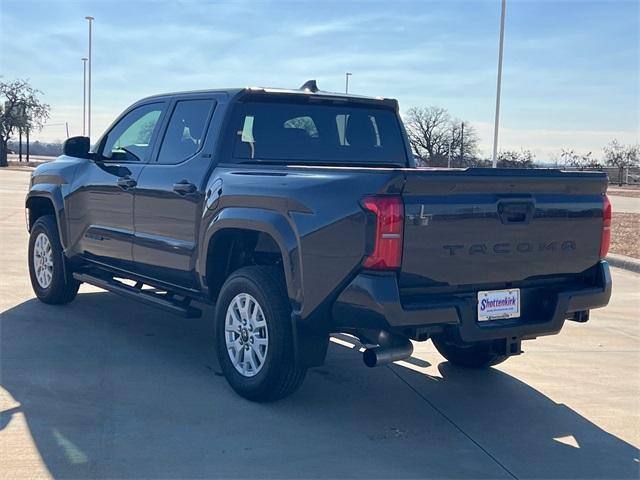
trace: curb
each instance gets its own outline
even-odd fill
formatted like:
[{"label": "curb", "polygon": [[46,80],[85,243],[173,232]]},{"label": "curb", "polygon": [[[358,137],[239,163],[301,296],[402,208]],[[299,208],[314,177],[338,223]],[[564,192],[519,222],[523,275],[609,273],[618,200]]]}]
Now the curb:
[{"label": "curb", "polygon": [[616,254],[609,254],[605,259],[611,266],[638,273],[640,273],[640,259],[633,258],[628,256]]},{"label": "curb", "polygon": [[10,166],[12,165],[5,167],[0,167],[0,171],[6,170],[11,171],[18,171],[29,172],[33,171],[37,167],[23,166]]}]

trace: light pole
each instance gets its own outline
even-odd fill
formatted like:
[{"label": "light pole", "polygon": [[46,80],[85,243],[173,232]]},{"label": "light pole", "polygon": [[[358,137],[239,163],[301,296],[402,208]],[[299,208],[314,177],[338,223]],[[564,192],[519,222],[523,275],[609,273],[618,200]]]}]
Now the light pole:
[{"label": "light pole", "polygon": [[506,0],[502,0],[500,31],[500,33],[498,67],[497,84],[496,105],[494,131],[493,154],[492,158],[493,168],[497,168],[498,129],[499,127],[500,100],[501,90],[502,64],[503,60],[504,30],[506,7]]},{"label": "light pole", "polygon": [[461,128],[460,153],[460,167],[464,167],[464,129],[465,125],[463,121],[461,124]]},{"label": "light pole", "polygon": [[346,73],[345,74],[345,78],[346,82],[345,87],[345,92],[346,94],[348,93],[349,81],[349,77],[353,74],[348,72]]},{"label": "light pole", "polygon": [[87,91],[87,131],[86,136],[91,137],[91,89],[92,67],[92,22],[95,18],[91,16],[86,16],[85,19],[88,20],[89,30],[88,58],[88,68]]},{"label": "light pole", "polygon": [[87,76],[87,63],[88,57],[82,57],[83,65],[83,101],[82,114],[83,136],[86,136],[86,98]]},{"label": "light pole", "polygon": [[448,144],[447,168],[451,168],[451,151],[454,140],[454,135],[455,133],[453,127],[451,131],[451,136],[450,140]]}]

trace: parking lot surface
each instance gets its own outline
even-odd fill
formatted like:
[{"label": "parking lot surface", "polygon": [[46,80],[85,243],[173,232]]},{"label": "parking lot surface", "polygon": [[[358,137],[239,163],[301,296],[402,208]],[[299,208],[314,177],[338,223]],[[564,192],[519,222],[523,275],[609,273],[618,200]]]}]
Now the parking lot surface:
[{"label": "parking lot surface", "polygon": [[200,320],[185,320],[84,285],[75,301],[67,306],[50,307],[35,300],[28,281],[27,242],[23,208],[29,173],[19,171],[0,171],[0,312],[0,478],[380,478],[638,478],[640,474],[640,275],[613,269],[614,293],[610,307],[595,311],[587,324],[568,323],[560,335],[522,344],[526,353],[486,371],[465,371],[450,366],[428,342],[417,344],[411,360],[372,370],[364,366],[358,351],[343,336],[333,340],[325,366],[310,370],[303,388],[294,396],[275,404],[252,404],[235,395],[220,375],[213,353],[209,309]]},{"label": "parking lot surface", "polygon": [[636,214],[640,213],[640,198],[624,196],[615,195],[615,192],[608,194],[611,201],[613,212],[620,213],[632,213]]}]

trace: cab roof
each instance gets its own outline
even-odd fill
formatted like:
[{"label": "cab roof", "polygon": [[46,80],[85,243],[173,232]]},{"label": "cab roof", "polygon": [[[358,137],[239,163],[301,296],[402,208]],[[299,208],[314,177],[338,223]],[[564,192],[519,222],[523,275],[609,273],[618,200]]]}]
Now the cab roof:
[{"label": "cab roof", "polygon": [[187,95],[210,94],[225,94],[232,98],[255,94],[280,96],[285,95],[306,96],[326,99],[343,100],[356,102],[373,103],[381,103],[397,108],[398,104],[396,99],[381,97],[375,97],[333,92],[318,90],[315,80],[310,80],[297,89],[262,87],[226,88],[175,92],[153,95],[145,98],[139,101],[157,98],[164,98]]}]

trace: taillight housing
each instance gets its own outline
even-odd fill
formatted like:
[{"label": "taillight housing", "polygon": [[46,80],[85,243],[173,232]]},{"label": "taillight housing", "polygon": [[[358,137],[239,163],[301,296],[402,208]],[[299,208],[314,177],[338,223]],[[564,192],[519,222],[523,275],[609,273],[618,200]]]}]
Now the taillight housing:
[{"label": "taillight housing", "polygon": [[373,252],[364,259],[363,266],[368,269],[381,270],[397,269],[401,267],[403,239],[404,205],[401,197],[395,195],[365,196],[361,202],[364,209],[374,214],[376,218],[375,229],[375,236]]},{"label": "taillight housing", "polygon": [[610,245],[611,235],[612,209],[610,201],[606,193],[603,198],[603,224],[601,240],[600,253],[600,258],[604,258],[608,254]]}]

